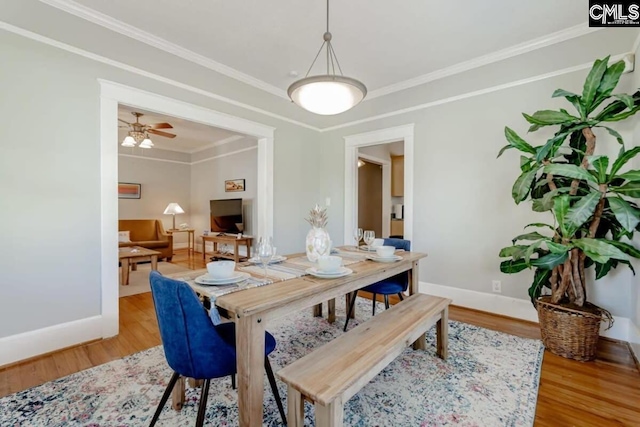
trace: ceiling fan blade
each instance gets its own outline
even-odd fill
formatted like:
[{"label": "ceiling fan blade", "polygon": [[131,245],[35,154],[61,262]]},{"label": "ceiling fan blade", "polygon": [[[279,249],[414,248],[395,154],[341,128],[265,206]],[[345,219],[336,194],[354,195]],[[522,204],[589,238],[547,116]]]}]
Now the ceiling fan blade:
[{"label": "ceiling fan blade", "polygon": [[169,138],[175,138],[176,136],[176,135],[169,133],[152,129],[148,129],[148,133]]},{"label": "ceiling fan blade", "polygon": [[157,123],[149,125],[146,126],[150,129],[169,129],[174,127],[170,124],[165,122],[162,123]]}]

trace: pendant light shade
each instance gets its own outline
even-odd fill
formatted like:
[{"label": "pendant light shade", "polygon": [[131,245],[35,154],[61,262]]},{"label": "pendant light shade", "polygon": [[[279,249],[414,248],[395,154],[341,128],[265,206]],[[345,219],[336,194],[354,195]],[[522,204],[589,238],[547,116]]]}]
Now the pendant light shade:
[{"label": "pendant light shade", "polygon": [[288,95],[296,104],[309,111],[321,115],[333,115],[341,113],[350,109],[362,101],[367,92],[365,86],[359,81],[348,77],[333,75],[323,75],[304,78],[293,83],[288,90]]},{"label": "pendant light shade", "polygon": [[[324,41],[304,78],[292,83],[288,89],[288,94],[292,101],[301,107],[313,113],[323,115],[335,115],[346,111],[352,108],[363,100],[367,93],[366,86],[361,82],[353,78],[344,76],[331,42],[332,35],[329,31],[329,0],[327,0],[327,29],[323,36]],[[308,76],[320,54],[326,47],[326,74],[312,76]],[[339,73],[336,75],[336,66]]]}]

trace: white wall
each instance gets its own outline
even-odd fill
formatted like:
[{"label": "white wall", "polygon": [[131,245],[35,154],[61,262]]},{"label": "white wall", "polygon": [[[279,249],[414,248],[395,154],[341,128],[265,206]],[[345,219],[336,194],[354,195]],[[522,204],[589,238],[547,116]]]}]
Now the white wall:
[{"label": "white wall", "polygon": [[[245,218],[245,229],[244,234],[253,235],[257,229],[257,141],[253,138],[247,138],[239,141],[199,153],[191,168],[191,196],[192,224],[196,231],[196,242],[201,242],[200,236],[204,230],[210,230],[210,210],[209,201],[213,199],[221,199],[242,198],[243,202]],[[225,192],[224,181],[230,179],[245,179],[245,192]]]},{"label": "white wall", "polygon": [[[527,136],[527,124],[520,114],[563,105],[562,101],[549,97],[556,88],[579,92],[587,71],[581,71],[448,103],[326,133],[323,154],[325,193],[337,201],[331,207],[341,213],[343,209],[343,183],[344,165],[334,159],[343,157],[344,136],[411,123],[415,123],[414,159],[405,158],[405,162],[414,161],[414,235],[412,249],[430,254],[421,270],[420,281],[475,291],[490,293],[492,279],[502,280],[503,295],[525,300],[532,275],[528,271],[511,276],[499,272],[499,249],[510,244],[511,238],[521,233],[525,224],[551,219],[548,215],[531,212],[529,202],[516,206],[511,197],[511,188],[519,173],[518,154],[510,150],[498,160],[496,155],[505,142],[503,131],[505,125],[510,126],[535,145],[543,143],[550,133],[542,131]],[[628,317],[632,315],[630,272],[622,268],[590,286],[590,299],[620,316]],[[335,222],[329,225],[331,235],[344,235],[342,224]],[[615,150],[616,142],[608,139],[608,134],[597,131],[602,145],[608,144]],[[628,87],[632,76],[624,75],[623,80]],[[623,130],[623,134],[630,135],[629,129]]]},{"label": "white wall", "polygon": [[0,350],[10,342],[32,343],[51,333],[47,328],[56,325],[56,331],[64,331],[71,325],[80,330],[90,329],[86,335],[64,335],[66,345],[101,336],[101,323],[93,321],[101,315],[100,158],[99,77],[275,127],[274,178],[274,237],[281,252],[301,251],[308,227],[303,219],[310,207],[321,199],[317,162],[303,159],[317,159],[320,149],[318,132],[251,110],[112,66],[8,32],[0,29],[0,50],[4,59],[0,71],[0,112],[7,126],[0,126],[0,199],[6,208],[0,214],[0,227],[4,241],[0,258],[0,344]]},{"label": "white wall", "polygon": [[[176,202],[185,210],[185,214],[176,215],[176,227],[183,222],[190,223],[191,185],[191,165],[185,162],[168,161],[160,160],[149,157],[135,157],[120,154],[119,158],[118,171],[118,182],[141,183],[141,199],[118,199],[118,219],[157,219],[162,220],[165,230],[172,228],[173,220],[172,215],[164,215],[163,212],[169,203]],[[175,233],[174,238],[174,246],[188,243],[186,233]]]},{"label": "white wall", "polygon": [[[635,354],[637,359],[640,360],[640,279],[638,275],[630,277],[631,295],[630,300],[632,305],[631,326],[629,341]],[[635,52],[635,71],[632,76],[632,88],[640,88],[640,45]],[[633,145],[640,145],[640,120],[635,120],[635,126],[633,130]],[[634,158],[634,169],[640,169],[640,157]],[[640,260],[635,260],[634,264],[637,272],[640,272]],[[634,240],[636,247],[640,246],[640,236],[636,236]]]}]

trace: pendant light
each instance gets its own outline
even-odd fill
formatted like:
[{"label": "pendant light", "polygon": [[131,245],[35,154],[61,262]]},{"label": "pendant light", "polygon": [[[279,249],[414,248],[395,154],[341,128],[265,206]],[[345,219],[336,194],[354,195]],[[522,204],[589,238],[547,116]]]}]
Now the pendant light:
[{"label": "pendant light", "polygon": [[[329,30],[329,0],[327,0],[327,27],[323,37],[323,43],[307,72],[305,77],[291,84],[288,89],[288,95],[294,103],[311,112],[322,115],[335,115],[349,110],[363,100],[367,92],[366,86],[361,82],[353,78],[344,76],[331,42],[332,36]],[[308,76],[323,49],[326,49],[326,74],[322,75]],[[340,73],[336,75],[336,66]]]}]

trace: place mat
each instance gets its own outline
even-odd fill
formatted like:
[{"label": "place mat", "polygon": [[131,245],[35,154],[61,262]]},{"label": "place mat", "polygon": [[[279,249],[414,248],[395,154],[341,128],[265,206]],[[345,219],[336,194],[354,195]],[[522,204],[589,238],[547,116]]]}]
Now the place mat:
[{"label": "place mat", "polygon": [[181,274],[175,274],[171,276],[172,279],[183,281],[189,284],[197,292],[207,296],[213,301],[218,297],[227,294],[274,283],[274,281],[263,278],[259,278],[251,277],[245,281],[235,284],[216,286],[206,286],[200,285],[194,282],[195,278],[202,275],[204,271],[200,270],[196,272]]},{"label": "place mat", "polygon": [[[287,263],[292,264],[299,266],[304,267],[305,270],[312,267],[317,267],[317,263],[312,262],[307,259],[305,255],[297,258],[289,259],[288,258]],[[342,257],[342,262],[343,266],[354,264],[365,260],[365,258],[351,257],[348,258],[340,256]]]},{"label": "place mat", "polygon": [[[284,281],[303,276],[304,272],[298,274],[297,270],[284,269],[280,267],[275,264],[268,265],[267,274],[267,278],[273,281]],[[259,276],[265,279],[265,272],[263,267],[255,265],[239,267],[238,270],[249,273],[253,275]]]}]

